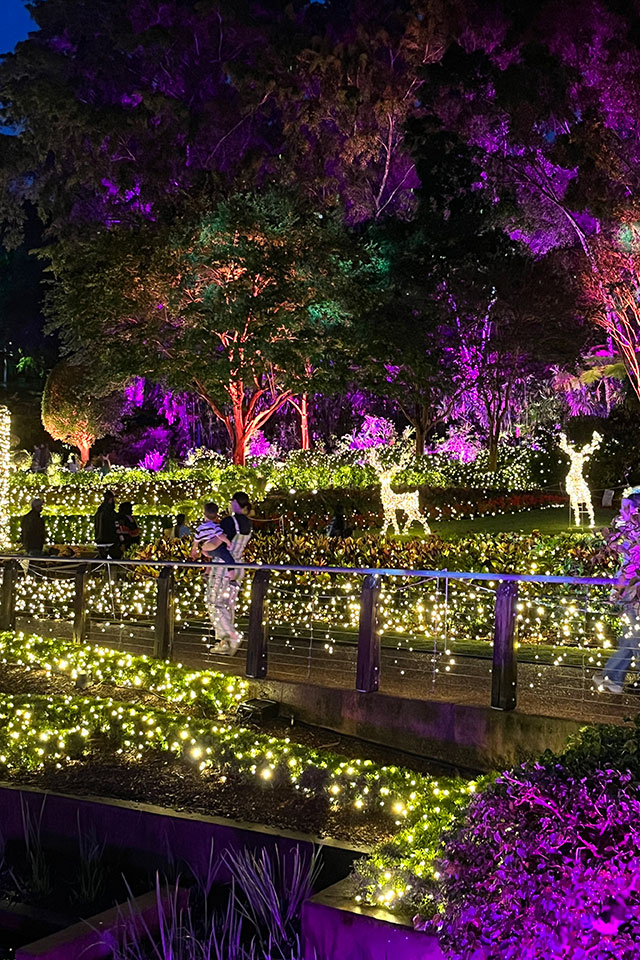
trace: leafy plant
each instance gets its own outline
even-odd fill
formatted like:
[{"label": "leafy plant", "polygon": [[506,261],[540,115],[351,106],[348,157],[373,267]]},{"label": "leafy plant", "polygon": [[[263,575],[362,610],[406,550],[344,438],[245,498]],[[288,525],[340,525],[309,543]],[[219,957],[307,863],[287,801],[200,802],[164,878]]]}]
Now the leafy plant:
[{"label": "leafy plant", "polygon": [[91,904],[97,901],[104,888],[105,883],[104,858],[105,841],[99,841],[94,829],[84,831],[81,826],[80,815],[78,810],[77,818],[79,866],[72,892],[74,897],[81,903]]},{"label": "leafy plant", "polygon": [[51,873],[42,842],[41,829],[46,800],[46,796],[42,802],[37,819],[21,793],[20,799],[23,833],[29,876],[30,887],[33,894],[39,897],[47,896],[53,890]]}]

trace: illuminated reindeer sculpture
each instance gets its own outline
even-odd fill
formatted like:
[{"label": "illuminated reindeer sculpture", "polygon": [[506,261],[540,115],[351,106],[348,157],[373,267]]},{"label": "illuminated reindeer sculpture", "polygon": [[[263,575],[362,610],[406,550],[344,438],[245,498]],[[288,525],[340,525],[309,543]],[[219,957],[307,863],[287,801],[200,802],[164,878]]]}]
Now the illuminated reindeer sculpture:
[{"label": "illuminated reindeer sculpture", "polygon": [[602,437],[594,431],[591,443],[584,445],[580,450],[569,444],[565,434],[560,432],[558,442],[561,450],[568,455],[570,462],[569,471],[566,478],[566,490],[570,499],[570,508],[573,513],[575,525],[580,527],[580,512],[581,506],[588,513],[590,527],[595,527],[595,520],[591,494],[584,475],[585,463],[601,443]]},{"label": "illuminated reindeer sculpture", "polygon": [[[430,528],[420,509],[418,491],[399,493],[394,492],[391,488],[393,477],[406,467],[413,455],[409,445],[403,445],[398,461],[388,468],[383,467],[380,458],[380,447],[374,447],[368,448],[366,456],[368,463],[375,471],[380,484],[380,492],[384,515],[382,530],[383,536],[387,531],[390,524],[398,535],[410,526],[412,522],[418,522],[422,527],[425,534],[430,533]],[[407,516],[407,520],[401,529],[397,516],[399,510],[404,512]]]}]

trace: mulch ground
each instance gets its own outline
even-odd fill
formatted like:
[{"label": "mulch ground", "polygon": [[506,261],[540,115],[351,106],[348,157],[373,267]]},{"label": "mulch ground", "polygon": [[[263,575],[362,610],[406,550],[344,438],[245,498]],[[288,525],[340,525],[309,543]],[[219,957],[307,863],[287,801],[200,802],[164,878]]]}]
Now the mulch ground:
[{"label": "mulch ground", "polygon": [[[396,831],[392,819],[353,810],[333,810],[325,797],[308,797],[291,787],[243,780],[228,771],[213,770],[201,773],[188,762],[174,759],[160,752],[148,751],[142,760],[114,756],[113,752],[96,744],[91,756],[56,769],[53,765],[35,773],[20,773],[11,778],[17,782],[57,792],[149,803],[176,810],[229,818],[312,834],[321,838],[332,838],[355,845],[370,845],[388,838]],[[330,750],[351,759],[370,759],[379,765],[406,765],[417,772],[442,774],[451,772],[429,761],[330,732],[278,719],[254,729],[320,750]],[[0,692],[10,694],[74,695],[105,697],[178,713],[180,707],[144,691],[104,684],[94,685],[80,692],[69,678],[11,665],[0,665]]]}]

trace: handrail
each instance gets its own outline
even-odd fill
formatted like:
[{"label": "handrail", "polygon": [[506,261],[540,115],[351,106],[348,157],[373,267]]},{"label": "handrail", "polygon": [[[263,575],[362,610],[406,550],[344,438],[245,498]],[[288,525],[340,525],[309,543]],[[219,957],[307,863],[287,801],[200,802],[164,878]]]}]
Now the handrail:
[{"label": "handrail", "polygon": [[[320,565],[292,565],[255,562],[234,564],[234,569],[254,570],[259,569],[277,572],[287,572],[345,574],[353,574],[365,576],[416,577],[428,579],[444,578],[462,580],[477,580],[500,583],[505,582],[559,583],[614,587],[620,582],[616,578],[586,577],[508,573],[494,573],[467,571],[451,571],[445,568],[434,570],[373,567],[344,567]],[[28,556],[23,554],[5,554],[0,557],[2,563],[9,561],[61,564],[87,564],[97,566],[110,565],[140,567],[155,567],[177,569],[200,569],[204,566],[210,566],[212,562],[204,561],[108,559],[77,557]]]}]

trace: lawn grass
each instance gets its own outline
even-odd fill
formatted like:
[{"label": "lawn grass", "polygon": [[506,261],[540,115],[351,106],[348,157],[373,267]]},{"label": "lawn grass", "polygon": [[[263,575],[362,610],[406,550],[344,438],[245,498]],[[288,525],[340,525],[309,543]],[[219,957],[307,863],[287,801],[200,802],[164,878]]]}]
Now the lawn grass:
[{"label": "lawn grass", "polygon": [[[546,534],[556,534],[566,532],[588,532],[589,528],[585,526],[577,528],[571,524],[568,507],[537,509],[504,515],[478,517],[474,519],[466,519],[432,522],[431,527],[432,533],[448,538],[478,533],[503,533],[514,532],[526,534],[536,531]],[[595,513],[595,531],[609,525],[616,511],[612,509],[596,508]],[[408,540],[411,535],[401,537]]]}]

